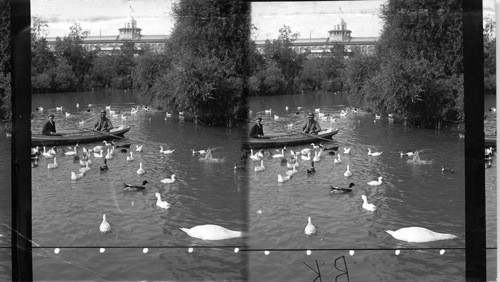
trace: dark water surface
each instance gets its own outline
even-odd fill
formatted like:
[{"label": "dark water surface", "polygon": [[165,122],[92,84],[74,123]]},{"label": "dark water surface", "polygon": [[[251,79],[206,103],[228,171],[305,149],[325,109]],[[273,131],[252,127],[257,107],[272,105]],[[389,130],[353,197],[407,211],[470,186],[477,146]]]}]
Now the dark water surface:
[{"label": "dark water surface", "polygon": [[[252,281],[272,280],[303,281],[302,272],[314,278],[314,272],[303,264],[315,266],[315,259],[324,264],[323,269],[333,272],[330,282],[340,273],[333,267],[334,259],[345,254],[351,279],[355,281],[433,280],[452,281],[465,280],[465,205],[464,144],[457,131],[447,130],[440,131],[409,127],[389,123],[387,116],[375,121],[374,115],[366,113],[350,114],[344,118],[339,117],[340,110],[347,107],[346,99],[340,93],[336,95],[329,94],[285,96],[249,99],[253,117],[262,115],[265,133],[288,132],[288,124],[292,124],[292,131],[298,131],[307,118],[307,113],[317,110],[337,119],[334,123],[317,118],[323,128],[339,128],[339,133],[333,138],[340,146],[341,164],[335,164],[332,156],[324,155],[315,166],[317,173],[308,177],[305,170],[310,167],[310,161],[300,161],[298,172],[289,182],[277,183],[278,174],[284,175],[287,168],[268,155],[263,158],[266,169],[261,172],[254,172],[252,168],[260,163],[250,161],[249,188],[249,226],[250,230],[249,243],[253,248],[270,249],[345,249],[337,251],[313,251],[309,256],[304,252],[273,252],[267,256],[261,253],[250,256],[250,276]],[[384,231],[412,226],[424,227],[437,232],[455,234],[457,239],[422,243],[408,243],[394,239]],[[487,233],[488,247],[496,247],[496,158],[494,156],[493,167],[486,170],[488,228]],[[330,185],[347,187],[351,181],[355,183],[353,192],[346,194],[330,194]],[[419,164],[400,156],[400,151],[406,152],[421,150]],[[309,216],[317,228],[317,235],[310,236],[303,234]],[[496,259],[489,254],[488,277],[495,279]],[[363,209],[361,195],[366,195],[369,202],[377,206],[375,213]],[[424,251],[403,251],[396,257],[393,248],[438,248]],[[376,180],[380,175],[384,178],[381,186],[368,186],[367,181]],[[367,154],[368,147],[375,151],[383,151],[382,155],[374,157]],[[291,150],[299,151],[312,145],[288,147],[287,157]],[[360,249],[381,249],[377,251],[356,251],[352,257],[347,250]],[[453,169],[454,173],[441,173],[442,164]],[[344,176],[348,163],[353,174],[349,179]],[[347,156],[342,149],[351,147],[351,153]],[[439,254],[440,248],[445,250],[444,256]],[[271,115],[263,112],[271,109]],[[294,269],[286,273],[285,269]]]}]

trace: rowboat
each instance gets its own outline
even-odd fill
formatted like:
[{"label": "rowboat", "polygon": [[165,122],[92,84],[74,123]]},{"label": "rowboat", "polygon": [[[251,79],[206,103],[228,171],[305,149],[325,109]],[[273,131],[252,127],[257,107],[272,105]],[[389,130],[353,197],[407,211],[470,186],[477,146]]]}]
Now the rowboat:
[{"label": "rowboat", "polygon": [[68,145],[79,143],[86,143],[97,142],[111,139],[119,137],[123,138],[124,134],[130,130],[130,126],[126,128],[120,129],[114,131],[103,133],[97,131],[89,130],[84,130],[80,131],[63,133],[59,135],[54,136],[38,134],[32,134],[32,146],[47,146]]},{"label": "rowboat", "polygon": [[269,136],[269,138],[248,138],[244,140],[242,145],[243,149],[255,149],[268,148],[288,146],[292,146],[316,142],[326,141],[325,139],[332,140],[332,136],[338,133],[338,129],[334,129],[321,133],[317,135],[305,134],[298,133],[298,134],[281,135],[273,136]]},{"label": "rowboat", "polygon": [[485,147],[496,147],[496,135],[486,135],[485,138]]}]

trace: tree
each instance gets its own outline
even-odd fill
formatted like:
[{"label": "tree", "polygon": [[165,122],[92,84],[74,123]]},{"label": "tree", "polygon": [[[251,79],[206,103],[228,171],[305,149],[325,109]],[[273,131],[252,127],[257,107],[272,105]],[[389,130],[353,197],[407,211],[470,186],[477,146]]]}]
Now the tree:
[{"label": "tree", "polygon": [[182,0],[174,6],[173,13],[176,23],[167,47],[169,52],[174,55],[170,67],[159,71],[159,78],[154,79],[150,75],[157,73],[154,69],[146,67],[140,62],[141,73],[139,85],[149,91],[143,95],[145,101],[150,101],[157,107],[185,111],[194,115],[200,121],[211,124],[224,124],[231,127],[232,119],[246,117],[245,98],[246,94],[245,81],[248,76],[248,52],[250,48],[248,41],[250,21],[250,3],[243,1],[218,1],[212,0],[196,1]]}]

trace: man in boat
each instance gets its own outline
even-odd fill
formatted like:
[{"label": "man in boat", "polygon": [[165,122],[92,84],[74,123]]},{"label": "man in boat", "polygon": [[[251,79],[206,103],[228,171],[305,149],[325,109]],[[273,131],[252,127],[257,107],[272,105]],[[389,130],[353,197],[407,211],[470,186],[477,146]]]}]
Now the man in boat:
[{"label": "man in boat", "polygon": [[51,114],[48,116],[48,120],[44,125],[42,130],[42,134],[45,135],[61,135],[56,133],[56,129],[54,120],[54,116],[55,115]]},{"label": "man in boat", "polygon": [[314,115],[313,113],[309,113],[308,116],[308,120],[305,124],[302,129],[302,133],[311,134],[318,134],[321,130],[321,128],[319,124],[315,119],[314,121]]},{"label": "man in boat", "polygon": [[261,117],[257,117],[256,119],[256,123],[251,128],[249,136],[253,138],[264,138],[263,127],[261,123],[262,118]]},{"label": "man in boat", "polygon": [[98,131],[109,132],[113,127],[113,126],[110,120],[106,116],[106,112],[105,110],[101,110],[100,114],[100,118],[96,123],[94,126],[94,130]]}]

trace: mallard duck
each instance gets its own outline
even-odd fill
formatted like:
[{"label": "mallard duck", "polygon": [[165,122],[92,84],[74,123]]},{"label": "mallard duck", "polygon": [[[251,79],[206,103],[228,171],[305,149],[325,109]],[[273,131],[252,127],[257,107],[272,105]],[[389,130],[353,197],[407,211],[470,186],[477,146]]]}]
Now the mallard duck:
[{"label": "mallard duck", "polygon": [[334,193],[348,193],[352,191],[352,187],[356,185],[355,184],[351,182],[348,188],[343,188],[335,187],[330,185],[331,191],[329,192]]},{"label": "mallard duck", "polygon": [[100,167],[100,171],[103,172],[107,171],[109,170],[107,165],[107,161],[108,160],[104,159],[104,165]]},{"label": "mallard duck", "polygon": [[129,191],[138,191],[143,190],[147,187],[144,186],[148,183],[150,183],[146,180],[145,179],[142,183],[142,185],[133,185],[125,183],[123,183],[124,186],[124,190]]}]

